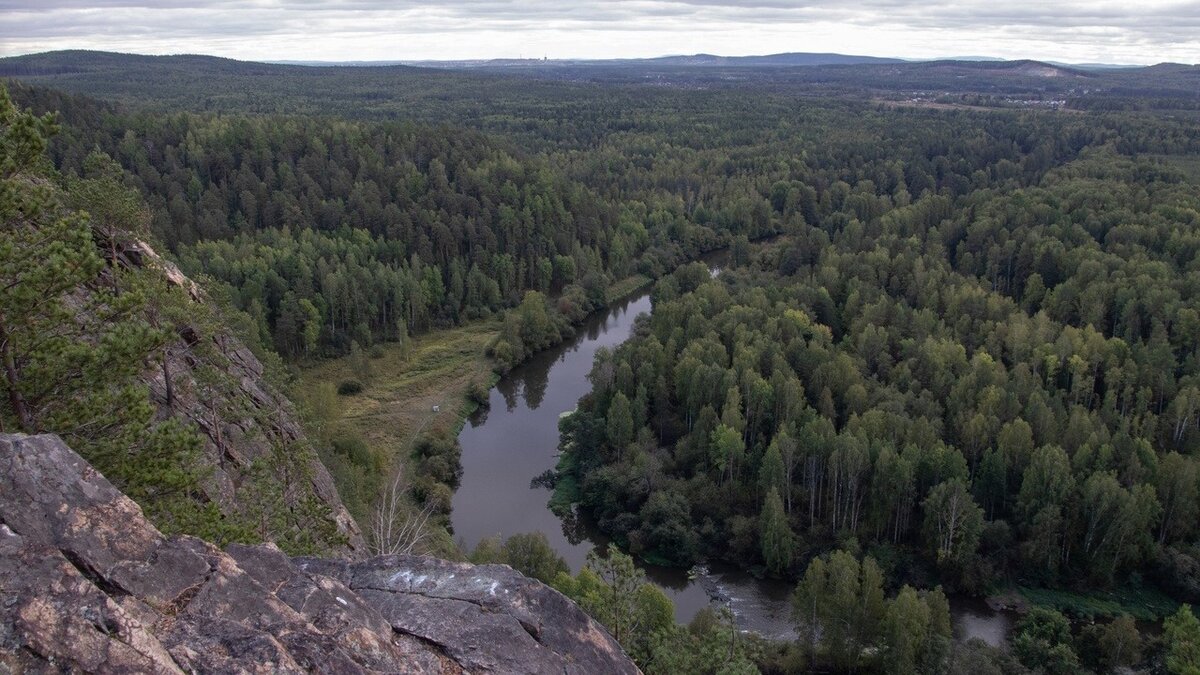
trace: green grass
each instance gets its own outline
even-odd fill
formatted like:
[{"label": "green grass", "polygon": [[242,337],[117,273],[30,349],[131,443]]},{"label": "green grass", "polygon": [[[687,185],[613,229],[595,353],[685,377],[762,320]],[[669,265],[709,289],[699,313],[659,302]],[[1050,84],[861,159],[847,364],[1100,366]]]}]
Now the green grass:
[{"label": "green grass", "polygon": [[[493,361],[485,353],[500,333],[501,319],[493,318],[450,329],[434,331],[411,339],[407,345],[392,343],[372,347],[378,357],[368,359],[369,375],[357,372],[351,357],[325,360],[302,367],[291,394],[304,409],[309,432],[321,448],[321,456],[333,476],[337,488],[352,515],[365,527],[372,502],[394,470],[409,471],[415,442],[424,432],[457,436],[469,416],[479,406],[466,395],[475,381],[490,389],[498,378]],[[608,303],[620,300],[653,282],[649,277],[635,274],[610,285],[607,290]],[[361,440],[369,450],[369,459],[351,458],[330,449],[335,439],[346,441]],[[555,491],[553,505],[567,510],[578,497],[578,486],[568,479]],[[361,393],[342,397],[335,393],[338,383],[356,379],[364,384]]]},{"label": "green grass", "polygon": [[557,515],[562,516],[570,512],[573,505],[581,499],[580,487],[574,473],[574,456],[568,453],[561,453],[556,465],[557,479],[549,504],[550,510]]},{"label": "green grass", "polygon": [[[370,377],[359,377],[349,357],[327,360],[302,368],[293,394],[307,410],[313,436],[327,446],[336,438],[361,438],[371,453],[372,465],[356,471],[333,465],[342,460],[328,452],[323,453],[342,495],[357,495],[346,505],[364,527],[367,508],[393,469],[407,470],[414,442],[423,433],[457,434],[469,414],[478,406],[466,396],[471,383],[477,381],[490,389],[496,378],[491,360],[485,350],[498,333],[500,321],[492,319],[417,336],[406,345],[381,344],[382,355],[369,359]],[[351,379],[363,380],[363,392],[350,396],[338,396],[332,392],[339,382]]]},{"label": "green grass", "polygon": [[1071,616],[1084,618],[1113,617],[1126,613],[1136,619],[1147,621],[1159,620],[1176,612],[1180,604],[1153,587],[1128,585],[1108,591],[1096,591],[1084,594],[1070,591],[1018,586],[1017,591],[1033,605],[1053,608]]},{"label": "green grass", "polygon": [[610,304],[616,301],[624,298],[630,295],[652,283],[652,279],[644,275],[634,275],[617,281],[609,286],[606,291],[606,303]]}]

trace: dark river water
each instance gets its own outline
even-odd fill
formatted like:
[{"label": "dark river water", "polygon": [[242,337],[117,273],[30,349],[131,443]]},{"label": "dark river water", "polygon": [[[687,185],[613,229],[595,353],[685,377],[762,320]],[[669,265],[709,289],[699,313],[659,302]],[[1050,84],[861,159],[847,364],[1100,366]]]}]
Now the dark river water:
[{"label": "dark river water", "polygon": [[[583,566],[587,553],[606,540],[587,524],[561,519],[548,509],[549,489],[531,484],[531,480],[556,465],[559,415],[574,409],[578,400],[591,389],[587,379],[597,348],[618,346],[630,336],[635,317],[652,309],[648,292],[641,292],[590,317],[571,340],[535,356],[503,377],[490,392],[489,405],[471,417],[459,435],[464,473],[453,499],[453,534],[470,550],[483,538],[537,531],[545,533],[551,545],[576,572]],[[740,627],[773,638],[790,638],[795,635],[789,619],[791,585],[778,580],[762,580],[736,569],[714,565],[692,581],[684,570],[642,564],[648,576],[674,600],[678,620],[685,623],[710,602],[729,602]],[[994,645],[1003,643],[1012,621],[1008,615],[994,612],[982,602],[952,598],[953,621],[961,638],[978,637]],[[724,260],[715,255],[707,260],[716,274]]]}]

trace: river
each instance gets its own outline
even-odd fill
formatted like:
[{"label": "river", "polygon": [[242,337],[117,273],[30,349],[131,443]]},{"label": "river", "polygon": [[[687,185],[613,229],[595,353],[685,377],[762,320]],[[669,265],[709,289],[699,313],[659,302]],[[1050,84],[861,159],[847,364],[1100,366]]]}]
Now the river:
[{"label": "river", "polygon": [[[454,493],[452,519],[455,535],[469,550],[486,537],[541,531],[575,572],[582,568],[589,550],[605,542],[603,535],[583,523],[561,519],[548,508],[549,490],[530,481],[557,464],[559,414],[575,409],[577,401],[591,389],[587,376],[599,347],[615,347],[629,338],[635,317],[651,310],[649,292],[644,290],[589,317],[570,341],[536,355],[504,376],[489,393],[489,406],[471,415],[460,434],[463,472],[460,488]],[[729,602],[740,627],[768,637],[788,639],[795,636],[789,617],[791,585],[777,580],[758,579],[738,569],[716,565],[692,581],[684,570],[640,564],[675,603],[677,620],[686,622],[711,601]],[[953,619],[960,638],[978,637],[993,645],[1002,644],[1012,622],[1009,615],[993,612],[984,603],[952,598]],[[725,258],[716,254],[705,259],[716,275]]]}]

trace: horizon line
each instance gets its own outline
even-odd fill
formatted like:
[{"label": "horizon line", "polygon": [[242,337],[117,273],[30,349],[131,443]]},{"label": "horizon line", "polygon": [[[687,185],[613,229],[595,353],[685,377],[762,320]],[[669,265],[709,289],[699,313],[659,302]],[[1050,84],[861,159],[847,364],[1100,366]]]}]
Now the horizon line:
[{"label": "horizon line", "polygon": [[[943,55],[930,57],[880,56],[876,55],[821,51],[811,52],[797,51],[743,54],[722,54],[713,52],[671,53],[653,56],[557,57],[496,56],[476,58],[316,59],[290,58],[270,59],[242,58],[201,52],[152,53],[86,48],[64,48],[8,54],[0,57],[4,59],[69,52],[85,52],[156,58],[167,57],[198,56],[269,65],[322,66],[354,65],[373,66],[428,64],[483,64],[495,62],[544,63],[606,63],[649,61],[678,58],[705,57],[721,59],[750,59],[802,55],[870,59],[884,61],[890,60],[902,63],[930,63],[946,61],[1007,63],[1025,61],[1039,62],[1051,65],[1073,67],[1140,68],[1169,64],[1196,66],[1200,64],[1165,60],[1152,63],[1127,63],[1092,61],[1079,62],[1029,56],[1010,58],[981,55]],[[867,64],[824,64],[829,65],[871,65]]]}]

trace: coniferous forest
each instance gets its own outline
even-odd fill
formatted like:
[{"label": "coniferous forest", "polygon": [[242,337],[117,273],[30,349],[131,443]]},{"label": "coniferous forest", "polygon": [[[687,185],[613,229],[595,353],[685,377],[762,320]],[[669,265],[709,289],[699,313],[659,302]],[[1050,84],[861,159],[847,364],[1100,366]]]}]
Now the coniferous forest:
[{"label": "coniferous forest", "polygon": [[[60,432],[169,529],[227,542],[277,540],[303,553],[336,545],[328,529],[301,537],[314,505],[261,508],[240,520],[218,517],[198,487],[206,478],[187,419],[154,417],[136,373],[166,365],[170,331],[190,310],[136,273],[105,266],[103,248],[122,236],[151,242],[207,291],[215,321],[247,341],[286,392],[300,369],[339,358],[368,364],[370,351],[490,321],[487,357],[498,375],[573,335],[579,322],[632,289],[650,285],[653,311],[637,319],[630,339],[596,354],[588,393],[561,423],[560,459],[551,481],[557,508],[594,525],[613,545],[575,576],[535,533],[459,551],[447,529],[450,496],[462,477],[453,434],[429,434],[386,458],[319,425],[322,411],[303,410],[317,453],[326,463],[358,519],[374,517],[393,469],[415,476],[397,500],[438,534],[408,542],[409,550],[508,565],[552,584],[603,623],[646,672],[1200,672],[1200,625],[1188,605],[1200,603],[1200,128],[1192,69],[1097,75],[1089,93],[1043,90],[1068,102],[1062,110],[1012,104],[1040,86],[1018,71],[961,76],[912,67],[892,81],[871,65],[831,71],[819,91],[813,73],[751,75],[731,83],[680,72],[651,87],[616,66],[595,76],[541,72],[505,75],[379,67],[315,73],[302,67],[107,56],[76,67],[80,52],[0,60],[14,105],[2,110],[5,237],[0,272],[33,290],[0,306],[0,331],[55,339],[11,358],[2,332],[8,374],[2,428]],[[675,625],[669,600],[640,577],[639,563],[685,568],[714,560],[793,585],[794,642],[737,636],[732,617],[706,611],[688,626]],[[1014,598],[1022,613],[1004,649],[954,641],[948,598]],[[57,240],[59,271],[30,286],[31,250]],[[942,88],[937,105],[914,105],[904,97],[914,88]],[[729,262],[715,275],[699,257],[727,249]],[[465,395],[486,404],[489,371]],[[337,398],[352,400],[363,382],[344,381]]]}]

